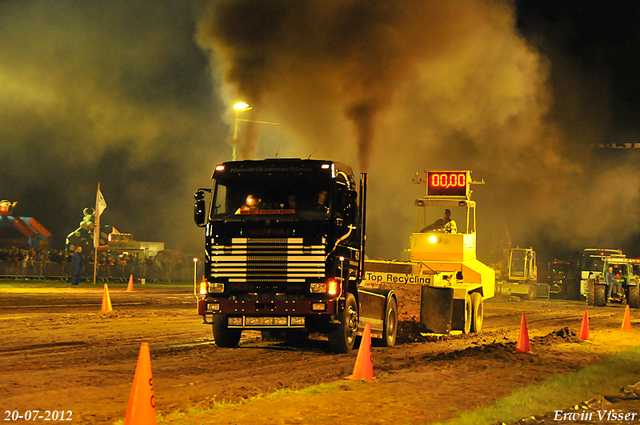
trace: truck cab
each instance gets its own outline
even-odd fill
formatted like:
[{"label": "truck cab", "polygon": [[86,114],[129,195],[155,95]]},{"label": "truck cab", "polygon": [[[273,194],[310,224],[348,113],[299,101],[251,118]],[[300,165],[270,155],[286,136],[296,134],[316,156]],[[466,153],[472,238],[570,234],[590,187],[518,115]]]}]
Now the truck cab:
[{"label": "truck cab", "polygon": [[[205,228],[205,279],[201,285],[198,311],[206,323],[212,324],[216,344],[225,347],[237,347],[243,330],[278,330],[294,336],[298,330],[327,333],[332,350],[340,352],[351,351],[357,335],[362,334],[367,318],[371,321],[371,336],[383,338],[387,346],[395,344],[396,323],[387,323],[388,309],[394,310],[395,295],[390,291],[369,294],[359,290],[363,269],[366,214],[366,175],[361,176],[360,185],[356,184],[352,169],[344,164],[332,161],[292,159],[269,159],[257,161],[235,161],[218,165],[212,177],[212,189],[200,189],[195,194],[194,218],[197,225]],[[365,306],[376,305],[378,309],[365,315],[361,303],[368,296],[381,302],[366,302]],[[207,210],[205,202],[205,192],[210,192],[212,200]]]}]

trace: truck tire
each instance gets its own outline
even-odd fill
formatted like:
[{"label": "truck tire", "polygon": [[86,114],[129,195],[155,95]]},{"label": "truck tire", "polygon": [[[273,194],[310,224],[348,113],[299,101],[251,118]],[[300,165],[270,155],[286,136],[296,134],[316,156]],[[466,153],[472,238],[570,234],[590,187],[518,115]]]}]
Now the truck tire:
[{"label": "truck tire", "polygon": [[227,315],[221,315],[217,317],[215,322],[213,326],[213,332],[215,344],[219,347],[225,347],[234,348],[238,346],[242,331],[242,329],[229,329],[228,324]]},{"label": "truck tire", "polygon": [[635,285],[633,286],[628,286],[628,296],[627,301],[631,309],[632,308],[636,308],[636,309],[640,308],[640,301],[639,299],[640,287]]},{"label": "truck tire", "polygon": [[477,333],[481,332],[483,321],[483,298],[481,294],[477,292],[471,294],[472,315],[471,326],[471,333]]},{"label": "truck tire", "polygon": [[594,292],[594,305],[599,307],[601,306],[605,306],[606,304],[606,292],[607,286],[598,284],[599,285],[595,285]]},{"label": "truck tire", "polygon": [[473,314],[473,311],[470,294],[466,294],[465,301],[465,309],[464,326],[463,333],[468,335],[471,331],[471,327]]},{"label": "truck tire", "polygon": [[345,308],[338,315],[339,324],[332,330],[328,333],[329,344],[332,351],[339,353],[347,353],[352,350],[356,339],[356,335],[358,327],[358,317],[356,301],[354,295],[348,292],[345,302]]},{"label": "truck tire", "polygon": [[388,347],[392,347],[395,345],[397,334],[398,317],[397,310],[397,303],[396,299],[392,297],[387,304],[386,309],[383,327],[383,334],[382,345]]},{"label": "truck tire", "polygon": [[590,306],[595,306],[595,283],[594,279],[588,279],[587,282],[587,286],[586,290],[587,294],[586,297],[587,305]]}]

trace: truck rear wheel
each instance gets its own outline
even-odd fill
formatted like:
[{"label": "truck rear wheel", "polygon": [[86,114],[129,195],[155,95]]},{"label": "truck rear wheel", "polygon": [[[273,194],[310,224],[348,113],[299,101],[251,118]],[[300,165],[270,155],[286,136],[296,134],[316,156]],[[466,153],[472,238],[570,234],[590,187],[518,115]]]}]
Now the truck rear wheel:
[{"label": "truck rear wheel", "polygon": [[475,292],[471,294],[472,315],[471,328],[471,333],[477,333],[481,332],[483,321],[483,299],[481,293]]},{"label": "truck rear wheel", "polygon": [[606,292],[607,286],[598,284],[599,285],[595,285],[594,296],[594,305],[597,306],[605,306],[606,304]]},{"label": "truck rear wheel", "polygon": [[391,298],[387,304],[386,309],[384,322],[383,337],[382,343],[387,347],[393,347],[396,341],[398,320],[397,313],[397,302],[395,298]]},{"label": "truck rear wheel", "polygon": [[463,333],[468,335],[471,331],[471,327],[473,315],[473,309],[470,294],[466,294],[465,299],[464,323]]},{"label": "truck rear wheel", "polygon": [[345,308],[338,315],[339,324],[332,330],[328,333],[329,344],[332,351],[339,353],[347,353],[352,350],[356,339],[356,335],[358,324],[358,317],[356,301],[354,295],[348,292],[345,303]]},{"label": "truck rear wheel", "polygon": [[595,283],[594,279],[588,279],[587,282],[587,286],[586,290],[587,294],[586,297],[587,305],[590,306],[595,306]]},{"label": "truck rear wheel", "polygon": [[628,296],[627,301],[630,307],[632,308],[636,308],[636,309],[640,308],[640,302],[639,298],[640,288],[639,286],[628,286]]},{"label": "truck rear wheel", "polygon": [[221,315],[217,317],[215,322],[213,326],[213,333],[215,342],[218,347],[227,347],[234,348],[238,346],[242,331],[242,329],[228,329],[228,319],[227,315]]}]

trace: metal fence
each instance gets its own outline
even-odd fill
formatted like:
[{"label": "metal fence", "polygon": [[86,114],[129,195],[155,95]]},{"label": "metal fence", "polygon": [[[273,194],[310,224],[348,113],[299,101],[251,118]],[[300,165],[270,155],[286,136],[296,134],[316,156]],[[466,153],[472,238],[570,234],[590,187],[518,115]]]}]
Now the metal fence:
[{"label": "metal fence", "polygon": [[[157,266],[135,265],[118,265],[102,264],[97,267],[97,280],[111,282],[128,281],[131,275],[136,280],[142,277],[151,282],[189,282],[193,280],[193,269],[183,266]],[[21,262],[13,261],[0,261],[0,279],[49,280],[71,280],[73,268],[71,262],[65,263],[34,261]],[[83,277],[90,281],[93,281],[94,264],[91,262],[84,265]]]}]

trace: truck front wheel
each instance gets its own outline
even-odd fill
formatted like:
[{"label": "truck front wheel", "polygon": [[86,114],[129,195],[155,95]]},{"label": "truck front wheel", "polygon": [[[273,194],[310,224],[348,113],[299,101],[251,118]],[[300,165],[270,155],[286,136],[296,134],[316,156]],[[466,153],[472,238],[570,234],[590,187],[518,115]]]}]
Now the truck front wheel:
[{"label": "truck front wheel", "polygon": [[354,295],[348,292],[345,302],[345,307],[338,315],[339,324],[332,330],[328,333],[329,344],[332,351],[339,353],[347,353],[352,350],[356,339],[356,335],[358,324],[358,317],[356,301]]},{"label": "truck front wheel", "polygon": [[628,303],[631,308],[636,308],[636,309],[640,308],[640,304],[639,295],[640,290],[639,286],[628,286]]},{"label": "truck front wheel", "polygon": [[228,329],[228,315],[221,315],[217,317],[213,326],[213,333],[215,342],[218,347],[225,347],[234,348],[238,346],[242,331],[242,329]]}]

